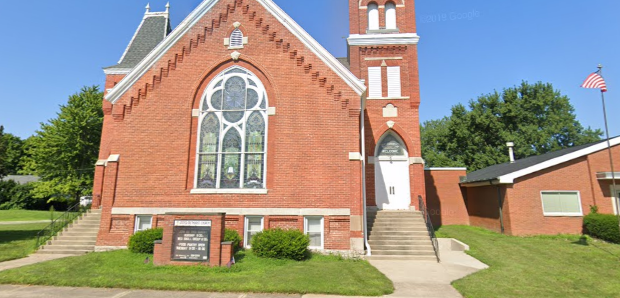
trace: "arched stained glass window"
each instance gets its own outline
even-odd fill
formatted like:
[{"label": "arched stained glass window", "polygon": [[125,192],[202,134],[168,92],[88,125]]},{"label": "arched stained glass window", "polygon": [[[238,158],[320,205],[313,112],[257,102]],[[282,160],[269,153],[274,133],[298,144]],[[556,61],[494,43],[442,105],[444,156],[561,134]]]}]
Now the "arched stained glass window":
[{"label": "arched stained glass window", "polygon": [[383,138],[380,143],[377,151],[377,156],[401,156],[405,155],[405,148],[401,140],[392,134],[389,134]]},{"label": "arched stained glass window", "polygon": [[265,182],[267,122],[266,108],[268,104],[265,89],[260,80],[247,70],[235,66],[219,75],[208,85],[202,100],[198,145],[196,189],[266,189]]}]

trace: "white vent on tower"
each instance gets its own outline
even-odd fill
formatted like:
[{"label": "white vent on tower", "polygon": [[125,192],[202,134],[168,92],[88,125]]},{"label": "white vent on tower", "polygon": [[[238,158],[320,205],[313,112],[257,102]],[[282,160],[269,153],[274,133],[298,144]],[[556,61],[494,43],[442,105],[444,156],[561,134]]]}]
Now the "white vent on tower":
[{"label": "white vent on tower", "polygon": [[381,67],[369,67],[368,70],[368,85],[369,89],[368,93],[368,97],[373,98],[381,98],[382,96],[382,82]]},{"label": "white vent on tower", "polygon": [[401,73],[400,66],[395,66],[393,67],[387,67],[388,90],[388,97],[401,97]]},{"label": "white vent on tower", "polygon": [[232,33],[230,37],[230,48],[243,48],[243,43],[244,45],[243,38],[243,34],[240,29],[236,28]]}]

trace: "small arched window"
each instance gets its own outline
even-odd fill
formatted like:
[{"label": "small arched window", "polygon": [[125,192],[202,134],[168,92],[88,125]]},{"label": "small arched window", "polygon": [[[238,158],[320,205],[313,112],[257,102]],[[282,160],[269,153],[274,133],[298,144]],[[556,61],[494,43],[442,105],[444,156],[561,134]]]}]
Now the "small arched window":
[{"label": "small arched window", "polygon": [[260,80],[250,72],[240,67],[233,67],[218,75],[209,85],[206,90],[201,107],[197,152],[196,189],[265,189],[266,150],[267,124],[267,98],[265,89]]},{"label": "small arched window", "polygon": [[392,2],[387,2],[385,6],[385,11],[386,29],[397,29],[396,18],[396,5]]},{"label": "small arched window", "polygon": [[370,3],[367,8],[368,10],[368,30],[379,30],[379,14],[378,5],[375,3]]},{"label": "small arched window", "polygon": [[230,47],[233,48],[242,48],[243,46],[243,34],[241,30],[237,28],[232,33],[230,37]]}]

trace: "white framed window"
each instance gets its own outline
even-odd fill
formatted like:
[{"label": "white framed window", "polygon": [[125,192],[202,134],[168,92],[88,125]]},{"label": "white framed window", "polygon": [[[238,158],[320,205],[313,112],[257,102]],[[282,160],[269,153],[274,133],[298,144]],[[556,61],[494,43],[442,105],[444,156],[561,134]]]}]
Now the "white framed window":
[{"label": "white framed window", "polygon": [[243,48],[243,34],[241,30],[237,28],[231,34],[230,39],[230,43],[229,47],[232,48]]},{"label": "white framed window", "polygon": [[367,5],[368,15],[368,30],[379,30],[379,14],[378,5],[375,3],[371,3]]},{"label": "white framed window", "polygon": [[135,220],[134,232],[136,232],[151,229],[152,227],[152,215],[136,215]]},{"label": "white framed window", "polygon": [[244,241],[244,247],[246,247],[250,248],[251,246],[251,240],[254,235],[259,232],[263,231],[264,227],[264,218],[261,216],[246,216],[245,219],[245,225],[244,232],[245,230]]},{"label": "white framed window", "polygon": [[309,248],[314,249],[324,249],[324,218],[315,216],[309,216],[304,218],[304,233],[309,236],[310,240]]},{"label": "white framed window", "polygon": [[385,5],[385,11],[386,29],[397,29],[396,12],[396,6],[394,2],[387,2]]},{"label": "white framed window", "polygon": [[195,189],[202,190],[210,190],[223,189],[227,190],[242,189],[266,189],[265,181],[267,142],[267,113],[268,101],[265,88],[259,79],[246,69],[235,66],[226,70],[216,77],[208,86],[202,99],[198,130]]},{"label": "white framed window", "polygon": [[580,195],[579,191],[541,191],[541,198],[544,216],[582,216],[583,214],[581,203]]},{"label": "white framed window", "polygon": [[368,67],[368,97],[373,98],[382,98],[382,67]]},{"label": "white framed window", "polygon": [[387,67],[388,92],[388,97],[400,97],[402,96],[401,89],[401,71],[400,66],[394,66],[392,67]]}]

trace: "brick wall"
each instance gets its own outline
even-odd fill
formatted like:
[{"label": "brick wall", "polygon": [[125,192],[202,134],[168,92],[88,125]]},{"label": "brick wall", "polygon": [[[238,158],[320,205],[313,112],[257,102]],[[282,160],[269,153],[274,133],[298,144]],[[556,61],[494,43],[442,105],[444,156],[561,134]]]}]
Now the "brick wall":
[{"label": "brick wall", "polygon": [[426,197],[426,202],[427,208],[432,220],[434,227],[438,227],[444,225],[469,225],[469,217],[465,203],[464,197],[461,189],[459,186],[460,177],[466,175],[466,170],[445,170],[447,169],[435,170],[430,169],[425,171]]}]

